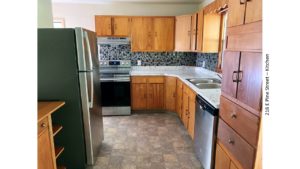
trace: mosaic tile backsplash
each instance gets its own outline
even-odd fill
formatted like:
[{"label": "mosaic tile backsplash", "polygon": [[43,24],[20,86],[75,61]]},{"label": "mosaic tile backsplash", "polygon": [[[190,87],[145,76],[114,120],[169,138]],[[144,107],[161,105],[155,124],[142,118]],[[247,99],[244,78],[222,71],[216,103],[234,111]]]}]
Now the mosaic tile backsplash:
[{"label": "mosaic tile backsplash", "polygon": [[218,59],[218,53],[197,53],[196,60],[196,66],[201,67],[202,67],[203,63],[204,60],[205,64],[204,68],[209,69],[207,70],[215,71],[217,65]]},{"label": "mosaic tile backsplash", "polygon": [[205,59],[205,68],[209,69],[214,71],[217,62],[217,54],[207,54],[188,52],[131,52],[130,48],[130,44],[115,45],[105,44],[100,44],[99,47],[99,54],[100,60],[131,60],[131,64],[136,67],[138,59],[142,61],[142,66],[202,66],[202,63]]}]

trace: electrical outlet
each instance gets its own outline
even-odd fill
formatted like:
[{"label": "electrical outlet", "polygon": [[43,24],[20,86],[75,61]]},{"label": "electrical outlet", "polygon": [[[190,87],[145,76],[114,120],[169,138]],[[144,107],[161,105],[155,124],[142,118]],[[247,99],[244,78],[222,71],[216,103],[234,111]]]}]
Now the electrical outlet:
[{"label": "electrical outlet", "polygon": [[137,65],[140,66],[141,66],[141,60],[137,60]]},{"label": "electrical outlet", "polygon": [[205,61],[202,62],[202,67],[205,67]]}]

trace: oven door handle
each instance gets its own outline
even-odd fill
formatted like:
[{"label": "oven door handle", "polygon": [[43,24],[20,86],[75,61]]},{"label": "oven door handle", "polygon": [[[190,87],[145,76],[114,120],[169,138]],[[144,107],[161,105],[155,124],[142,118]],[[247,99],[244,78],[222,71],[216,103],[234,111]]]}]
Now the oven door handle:
[{"label": "oven door handle", "polygon": [[128,78],[107,78],[103,79],[100,79],[100,82],[130,82],[130,79]]}]

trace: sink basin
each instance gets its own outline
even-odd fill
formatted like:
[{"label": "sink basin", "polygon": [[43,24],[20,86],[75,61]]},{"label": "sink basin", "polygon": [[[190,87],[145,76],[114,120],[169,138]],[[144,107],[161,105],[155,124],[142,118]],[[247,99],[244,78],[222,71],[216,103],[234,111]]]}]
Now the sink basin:
[{"label": "sink basin", "polygon": [[213,78],[196,78],[198,79],[194,78],[196,79],[189,79],[187,80],[194,84],[203,83],[221,83],[221,80]]},{"label": "sink basin", "polygon": [[196,83],[198,84],[194,84],[200,89],[216,89],[221,88],[221,84],[219,83]]}]

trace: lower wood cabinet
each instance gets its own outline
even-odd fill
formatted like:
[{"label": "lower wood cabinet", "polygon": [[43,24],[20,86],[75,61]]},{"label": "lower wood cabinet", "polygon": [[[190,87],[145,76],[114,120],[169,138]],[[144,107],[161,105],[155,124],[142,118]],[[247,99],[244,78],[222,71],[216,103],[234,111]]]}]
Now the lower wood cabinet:
[{"label": "lower wood cabinet", "polygon": [[175,112],[176,110],[176,95],[177,89],[176,91],[177,86],[177,82],[176,84],[177,78],[175,77],[170,77],[166,76],[165,79],[165,109],[169,111]]},{"label": "lower wood cabinet", "polygon": [[52,169],[56,168],[55,154],[53,150],[54,148],[52,134],[50,133],[52,133],[49,127],[49,120],[47,116],[44,120],[39,123],[38,124],[38,169]]},{"label": "lower wood cabinet", "polygon": [[179,79],[177,79],[176,82],[176,112],[180,118],[181,118],[183,110],[182,108],[183,102],[182,104],[183,90],[183,84],[181,80]]},{"label": "lower wood cabinet", "polygon": [[196,95],[188,86],[184,85],[183,84],[183,89],[182,106],[182,114],[181,118],[183,122],[184,125],[188,131],[188,132],[192,139],[194,138],[194,133],[195,115],[195,99]]},{"label": "lower wood cabinet", "polygon": [[229,156],[226,152],[226,150],[224,150],[218,143],[216,146],[215,166],[215,169],[242,169],[238,167],[237,166],[232,160],[231,160]]},{"label": "lower wood cabinet", "polygon": [[132,77],[131,78],[131,104],[132,110],[157,110],[164,109],[164,77],[158,76],[147,76],[149,77],[143,76],[134,76]]}]

